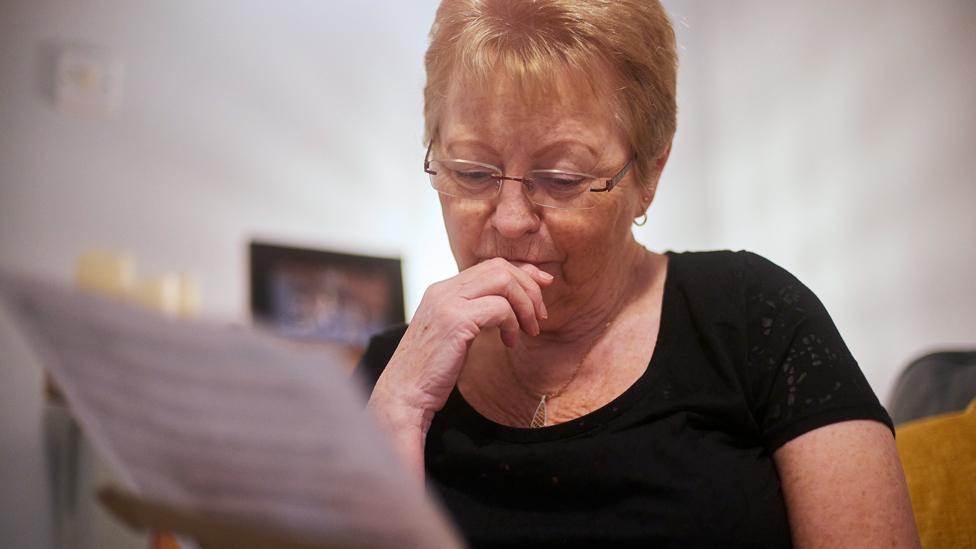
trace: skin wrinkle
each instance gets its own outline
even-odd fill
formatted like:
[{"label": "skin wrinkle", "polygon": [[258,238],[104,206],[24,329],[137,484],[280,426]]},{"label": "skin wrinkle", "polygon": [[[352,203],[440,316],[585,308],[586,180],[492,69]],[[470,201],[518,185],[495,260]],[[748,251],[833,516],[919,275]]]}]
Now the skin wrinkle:
[{"label": "skin wrinkle", "polygon": [[[605,327],[646,287],[635,288],[632,282],[640,279],[645,284],[662,265],[647,260],[649,253],[634,240],[630,227],[635,217],[644,211],[646,190],[630,172],[612,192],[595,194],[596,207],[586,210],[564,210],[537,206],[529,200],[520,181],[504,181],[497,199],[480,201],[440,196],[449,241],[460,271],[494,257],[533,263],[556,278],[542,293],[551,318],[541,321],[542,334],[533,338],[522,334],[517,345],[507,357],[499,352],[497,330],[486,330],[478,335],[458,384],[466,397],[490,387],[471,364],[478,356],[497,365],[510,362],[521,380],[531,387],[546,390],[562,385],[575,371],[587,349],[605,332]],[[510,78],[492,78],[488,88],[454,87],[448,99],[433,150],[435,156],[449,150],[449,156],[498,165],[507,175],[520,176],[529,170],[562,167],[609,177],[623,166],[632,154],[624,131],[617,125],[606,103],[572,88],[572,73],[561,73],[553,80],[572,93],[555,96],[545,105],[526,97]],[[493,392],[501,393],[485,400],[524,420],[521,401],[512,402],[511,389],[500,385]],[[595,374],[580,368],[579,384],[589,379],[588,398],[593,388],[607,388],[602,367]],[[553,147],[559,141],[576,142],[579,146]],[[560,164],[553,152],[562,152],[567,159]],[[580,406],[566,406],[564,410],[579,410]],[[595,402],[611,400],[602,394]],[[594,346],[594,355],[606,352]]]}]

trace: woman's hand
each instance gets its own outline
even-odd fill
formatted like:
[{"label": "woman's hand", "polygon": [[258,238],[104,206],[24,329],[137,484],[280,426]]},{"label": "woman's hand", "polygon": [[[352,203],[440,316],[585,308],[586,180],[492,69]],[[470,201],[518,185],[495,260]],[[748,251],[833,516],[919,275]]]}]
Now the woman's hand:
[{"label": "woman's hand", "polygon": [[521,331],[533,337],[540,333],[539,322],[549,316],[542,298],[542,288],[552,283],[554,277],[530,264],[514,264],[502,258],[495,258],[476,265],[451,278],[429,287],[397,349],[375,386],[368,406],[394,438],[395,443],[403,456],[422,476],[424,440],[434,414],[441,409],[456,384],[471,344],[484,328],[498,328],[504,345],[514,346]]}]

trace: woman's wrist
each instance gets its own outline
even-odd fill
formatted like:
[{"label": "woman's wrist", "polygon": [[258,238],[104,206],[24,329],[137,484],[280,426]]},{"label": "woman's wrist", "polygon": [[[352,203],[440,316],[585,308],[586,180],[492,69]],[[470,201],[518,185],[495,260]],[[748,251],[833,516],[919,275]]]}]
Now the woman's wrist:
[{"label": "woman's wrist", "polygon": [[433,413],[426,410],[418,403],[420,399],[407,397],[402,387],[392,391],[389,383],[385,383],[382,376],[376,384],[366,407],[371,410],[375,418],[386,428],[392,432],[410,432],[415,431],[425,436]]},{"label": "woman's wrist", "polygon": [[424,476],[424,451],[426,435],[434,413],[428,412],[417,406],[409,403],[394,392],[389,391],[385,385],[378,382],[368,402],[367,407],[386,434],[406,467],[417,475],[422,480]]}]

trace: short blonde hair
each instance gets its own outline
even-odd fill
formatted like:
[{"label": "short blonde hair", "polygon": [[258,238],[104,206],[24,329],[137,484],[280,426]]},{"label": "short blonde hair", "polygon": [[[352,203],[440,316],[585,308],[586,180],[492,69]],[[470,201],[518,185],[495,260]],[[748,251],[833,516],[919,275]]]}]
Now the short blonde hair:
[{"label": "short blonde hair", "polygon": [[664,9],[657,0],[442,0],[430,32],[430,44],[425,57],[427,83],[424,91],[425,140],[429,141],[435,134],[451,84],[459,79],[487,79],[499,72],[512,77],[521,89],[537,92],[554,91],[552,75],[567,68],[582,76],[584,84],[597,93],[610,93],[615,116],[628,137],[635,154],[638,180],[644,182],[654,169],[653,162],[670,143],[676,128],[676,84],[677,62],[674,30]]}]

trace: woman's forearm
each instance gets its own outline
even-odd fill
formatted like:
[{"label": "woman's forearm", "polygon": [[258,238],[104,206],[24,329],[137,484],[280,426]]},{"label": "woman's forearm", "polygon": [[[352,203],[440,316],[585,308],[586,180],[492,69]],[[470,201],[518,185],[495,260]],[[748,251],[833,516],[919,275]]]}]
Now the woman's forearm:
[{"label": "woman's forearm", "polygon": [[367,406],[377,422],[386,433],[401,461],[422,482],[424,478],[424,451],[426,436],[433,414],[399,399],[385,387],[381,379],[374,389]]}]

